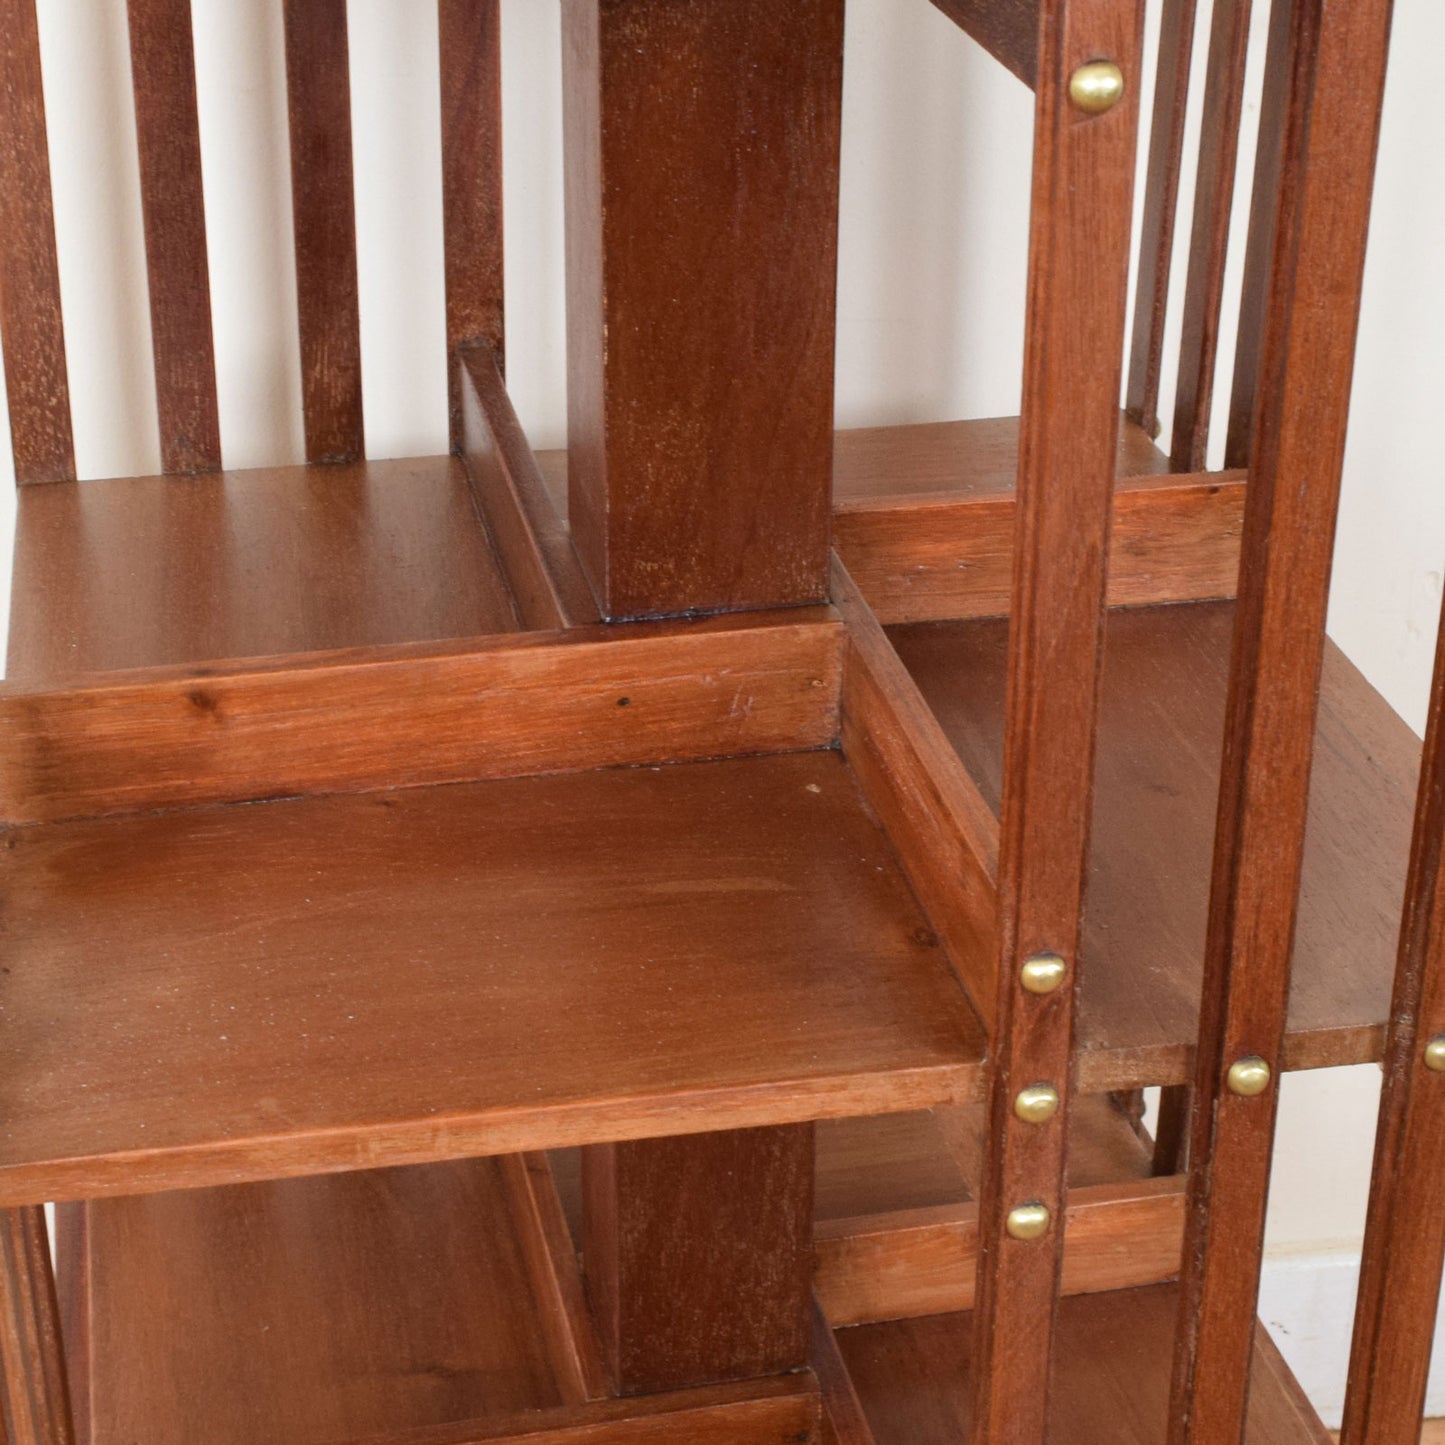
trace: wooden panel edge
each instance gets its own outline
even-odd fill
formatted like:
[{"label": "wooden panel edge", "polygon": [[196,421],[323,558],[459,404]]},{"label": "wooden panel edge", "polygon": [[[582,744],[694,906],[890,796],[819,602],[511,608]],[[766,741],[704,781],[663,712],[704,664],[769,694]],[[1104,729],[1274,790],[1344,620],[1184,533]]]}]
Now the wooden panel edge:
[{"label": "wooden panel edge", "polygon": [[1036,86],[1038,62],[1038,0],[932,0],[936,6],[1031,90]]}]

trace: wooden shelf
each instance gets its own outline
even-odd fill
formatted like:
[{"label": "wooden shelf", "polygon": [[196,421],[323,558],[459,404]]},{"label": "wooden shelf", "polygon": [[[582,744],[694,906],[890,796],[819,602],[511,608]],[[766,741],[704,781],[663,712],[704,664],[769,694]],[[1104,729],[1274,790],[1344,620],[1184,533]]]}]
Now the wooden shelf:
[{"label": "wooden shelf", "polygon": [[979,1024],[838,752],[827,751],[653,768],[636,768],[26,827],[6,834],[0,1044],[7,1059],[0,1129],[0,1203],[13,1204],[925,1107],[979,1095],[984,1047]]},{"label": "wooden shelf", "polygon": [[[1074,1445],[1159,1445],[1166,1439],[1172,1339],[1177,1309],[1174,1285],[1068,1297],[1061,1302],[1057,1322],[1051,1405],[1053,1438]],[[956,1313],[837,1330],[837,1344],[877,1445],[937,1445],[965,1438],[969,1415],[971,1315]],[[1328,1445],[1329,1438],[1261,1325],[1255,1350],[1247,1436],[1248,1445]]]},{"label": "wooden shelf", "polygon": [[[1111,612],[1104,673],[1091,875],[1085,915],[1079,1032],[1082,1075],[1094,1089],[1184,1081],[1195,1036],[1233,607],[1227,602]],[[1341,653],[1331,645],[1325,661],[1286,1050],[1287,1067],[1307,1069],[1379,1058],[1394,965],[1420,743]],[[980,620],[892,627],[892,640],[990,804],[997,809],[1001,781],[1006,620]]]},{"label": "wooden shelf", "polygon": [[454,457],[59,483],[20,489],[7,676],[38,684],[90,672],[492,634],[516,630],[511,596],[475,510],[464,468]]}]

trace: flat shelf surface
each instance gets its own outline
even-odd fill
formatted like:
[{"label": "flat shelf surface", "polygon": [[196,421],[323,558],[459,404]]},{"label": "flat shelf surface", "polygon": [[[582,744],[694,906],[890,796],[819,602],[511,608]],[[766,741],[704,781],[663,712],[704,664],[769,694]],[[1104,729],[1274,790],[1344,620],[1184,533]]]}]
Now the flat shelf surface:
[{"label": "flat shelf surface", "polygon": [[[1085,908],[1079,1032],[1087,1088],[1184,1081],[1196,1032],[1233,610],[1230,602],[1113,611],[1108,625],[1099,735],[1092,865]],[[1378,1058],[1390,996],[1420,752],[1419,740],[1332,644],[1325,658],[1289,1016],[1286,1065],[1304,1069]],[[991,805],[997,809],[1001,782],[1007,620],[897,626],[888,633]]]},{"label": "flat shelf surface", "polygon": [[38,683],[91,672],[509,632],[516,628],[510,595],[475,509],[461,462],[450,457],[251,470],[192,477],[125,478],[22,487],[19,498],[8,666],[9,678]]},{"label": "flat shelf surface", "polygon": [[838,752],[819,752],[230,807],[11,830],[0,863],[7,906],[0,928],[0,1203],[13,1204],[844,1115],[899,1111],[974,1098],[982,1087],[980,1026]]},{"label": "flat shelf surface", "polygon": [[[1160,1286],[1065,1298],[1059,1307],[1051,1401],[1051,1438],[1072,1445],[1162,1445],[1167,1435],[1171,1350],[1177,1304],[1176,1286]],[[972,1316],[950,1314],[838,1330],[836,1339],[878,1445],[944,1445],[967,1437]],[[1329,1438],[1271,1343],[1262,1337],[1256,1347],[1246,1438],[1248,1445],[1328,1445]]]}]

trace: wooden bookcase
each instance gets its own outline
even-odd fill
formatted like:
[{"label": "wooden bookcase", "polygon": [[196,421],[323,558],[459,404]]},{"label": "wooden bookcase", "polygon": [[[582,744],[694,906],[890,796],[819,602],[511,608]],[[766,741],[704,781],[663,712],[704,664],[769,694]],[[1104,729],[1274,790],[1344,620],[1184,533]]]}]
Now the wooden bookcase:
[{"label": "wooden bookcase", "polygon": [[[1401,1445],[1417,1431],[1445,1233],[1445,1205],[1402,1198],[1445,1154],[1445,1108],[1428,1043],[1445,1030],[1437,887],[1445,828],[1445,679],[1421,746],[1324,635],[1324,609],[1390,13],[1389,0],[1274,0],[1226,462],[1206,468],[1250,5],[1215,0],[1180,355],[1163,346],[1194,25],[1193,0],[1165,0],[1132,339],[1125,336],[1144,0],[934,0],[1037,95],[1026,360],[1020,417],[834,433],[831,404],[844,0],[564,0],[570,447],[534,453],[504,387],[498,0],[439,0],[451,455],[368,462],[362,402],[344,0],[284,0],[307,463],[259,472],[221,469],[189,0],[128,0],[164,475],[76,480],[34,0],[0,0],[0,326],[20,490],[9,672],[0,697],[0,1375],[5,1445],[767,1445],[1318,1444],[1328,1438],[1254,1315],[1279,1074],[1385,1058],[1387,1081],[1346,1441]],[[1155,443],[1165,362],[1180,372],[1169,454]],[[1165,1090],[1154,1137],[1139,1122],[1145,1087]],[[52,1271],[42,1204],[57,1202]]]}]

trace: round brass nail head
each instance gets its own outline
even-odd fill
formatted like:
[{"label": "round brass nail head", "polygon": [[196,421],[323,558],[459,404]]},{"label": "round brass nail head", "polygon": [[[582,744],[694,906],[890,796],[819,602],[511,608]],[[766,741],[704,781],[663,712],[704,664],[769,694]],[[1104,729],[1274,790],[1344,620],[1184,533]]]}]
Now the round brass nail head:
[{"label": "round brass nail head", "polygon": [[1065,976],[1067,968],[1064,958],[1055,953],[1041,953],[1028,958],[1022,966],[1020,975],[1023,988],[1030,993],[1042,995],[1051,993],[1058,989]]},{"label": "round brass nail head", "polygon": [[1272,1077],[1270,1068],[1266,1061],[1256,1055],[1237,1060],[1228,1070],[1227,1085],[1231,1092],[1242,1097],[1254,1097],[1266,1092]]},{"label": "round brass nail head", "polygon": [[1011,1238],[1025,1242],[1039,1239],[1047,1233],[1051,1220],[1050,1212],[1044,1204],[1029,1203],[1015,1207],[1007,1216],[1006,1229]]},{"label": "round brass nail head", "polygon": [[1019,1091],[1014,1104],[1014,1113],[1021,1121],[1038,1124],[1046,1122],[1056,1114],[1060,1105],[1060,1098],[1056,1089],[1047,1084],[1037,1084]]},{"label": "round brass nail head", "polygon": [[1433,1072],[1445,1073],[1445,1033],[1431,1039],[1424,1048],[1424,1061],[1426,1068]]},{"label": "round brass nail head", "polygon": [[1069,84],[1070,99],[1076,108],[1089,115],[1101,115],[1112,109],[1122,98],[1125,92],[1125,80],[1121,68],[1113,61],[1097,60],[1082,65],[1073,72]]}]

